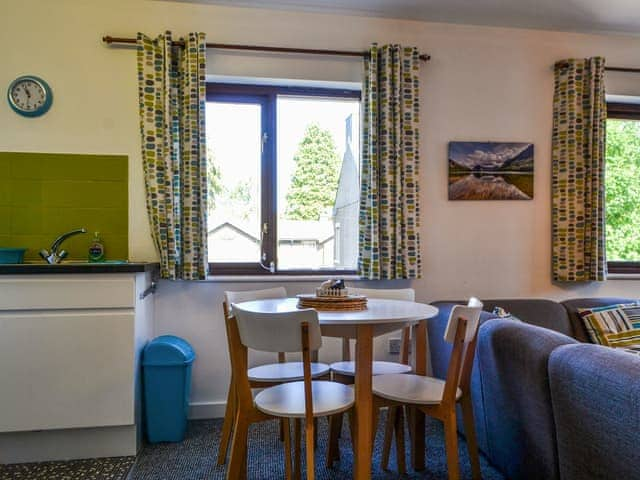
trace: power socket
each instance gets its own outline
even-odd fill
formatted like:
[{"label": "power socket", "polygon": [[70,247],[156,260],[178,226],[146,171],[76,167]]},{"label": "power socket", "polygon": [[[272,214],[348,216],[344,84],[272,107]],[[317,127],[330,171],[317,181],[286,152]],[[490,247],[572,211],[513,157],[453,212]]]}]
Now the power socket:
[{"label": "power socket", "polygon": [[[388,341],[388,353],[391,354],[400,354],[401,352],[401,348],[402,340],[399,338],[390,338]],[[411,353],[412,347],[411,349],[411,344],[409,344],[409,352],[407,353]]]},{"label": "power socket", "polygon": [[400,354],[401,346],[401,339],[399,338],[390,338],[388,341],[388,353],[391,354]]}]

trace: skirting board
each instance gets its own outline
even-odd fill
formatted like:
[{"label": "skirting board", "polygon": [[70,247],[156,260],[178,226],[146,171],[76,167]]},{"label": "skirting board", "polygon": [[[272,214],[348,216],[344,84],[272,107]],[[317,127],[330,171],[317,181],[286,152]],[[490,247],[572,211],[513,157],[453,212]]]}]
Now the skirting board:
[{"label": "skirting board", "polygon": [[[136,437],[136,426],[130,426],[32,431],[34,432],[18,432],[0,433],[0,464],[23,463],[30,462],[125,456],[131,456],[137,454]],[[223,418],[226,402],[196,402],[190,404],[189,419],[200,419]]]},{"label": "skirting board", "polygon": [[226,402],[191,402],[189,410],[189,418],[194,420],[201,419],[205,419],[220,418],[224,417]]},{"label": "skirting board", "polygon": [[27,432],[18,432],[0,433],[0,464],[23,463],[32,462],[106,457],[133,456],[137,455],[136,429],[135,425],[125,426],[93,428],[50,430],[46,430]]}]

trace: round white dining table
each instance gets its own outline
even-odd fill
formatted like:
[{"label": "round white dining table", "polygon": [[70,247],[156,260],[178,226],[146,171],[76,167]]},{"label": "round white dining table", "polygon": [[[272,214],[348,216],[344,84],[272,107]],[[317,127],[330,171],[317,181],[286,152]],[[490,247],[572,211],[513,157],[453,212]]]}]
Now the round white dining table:
[{"label": "round white dining table", "polygon": [[[438,309],[433,306],[416,302],[386,299],[368,299],[366,310],[356,311],[318,311],[318,316],[323,336],[355,339],[355,412],[354,479],[371,479],[373,424],[372,366],[373,356],[373,338],[409,326],[413,326],[412,342],[414,350],[413,365],[415,373],[424,375],[426,371],[426,345],[427,341],[426,320],[437,315]],[[243,310],[266,313],[275,313],[297,310],[298,298],[284,298],[250,301],[239,304]],[[412,435],[414,452],[425,452],[424,435]],[[413,416],[415,432],[424,432],[424,416],[416,411]],[[413,455],[413,469],[424,470],[424,455]]]}]

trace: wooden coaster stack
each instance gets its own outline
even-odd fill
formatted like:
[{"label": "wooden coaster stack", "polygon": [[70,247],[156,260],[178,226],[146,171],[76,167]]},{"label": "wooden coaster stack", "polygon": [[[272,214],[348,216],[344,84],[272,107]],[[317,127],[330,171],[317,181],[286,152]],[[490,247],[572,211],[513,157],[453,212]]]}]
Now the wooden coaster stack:
[{"label": "wooden coaster stack", "polygon": [[312,308],[321,311],[361,311],[367,309],[367,298],[362,295],[350,295],[341,297],[325,296],[319,296],[312,294],[302,294],[297,295],[299,308]]}]

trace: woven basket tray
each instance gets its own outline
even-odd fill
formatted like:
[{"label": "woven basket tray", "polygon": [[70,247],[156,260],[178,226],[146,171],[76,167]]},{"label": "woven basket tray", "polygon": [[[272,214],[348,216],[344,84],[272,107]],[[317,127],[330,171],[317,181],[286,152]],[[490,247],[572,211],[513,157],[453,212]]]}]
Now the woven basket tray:
[{"label": "woven basket tray", "polygon": [[322,311],[359,311],[367,309],[367,298],[362,295],[351,295],[344,297],[327,297],[317,296],[313,294],[302,294],[297,295],[299,308],[311,308]]}]

